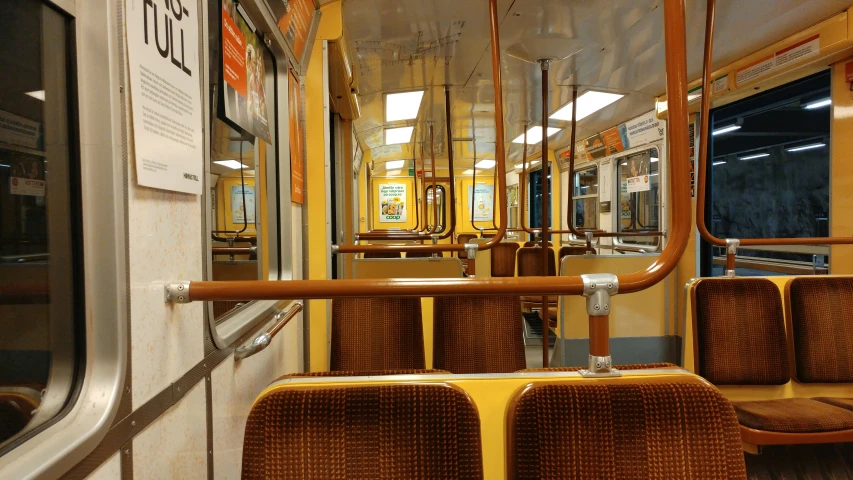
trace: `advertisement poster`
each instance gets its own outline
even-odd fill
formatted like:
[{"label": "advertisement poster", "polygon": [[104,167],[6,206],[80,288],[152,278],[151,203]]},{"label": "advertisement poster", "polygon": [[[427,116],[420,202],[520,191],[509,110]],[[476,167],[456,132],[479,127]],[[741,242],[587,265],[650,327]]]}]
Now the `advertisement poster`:
[{"label": "advertisement poster", "polygon": [[237,10],[234,0],[222,0],[222,55],[223,95],[222,102],[225,118],[246,132],[270,144],[271,140],[267,114],[267,108],[265,90],[265,70],[261,39],[253,31]]},{"label": "advertisement poster", "polygon": [[[236,224],[244,224],[244,214],[247,214],[246,224],[255,224],[255,187],[251,185],[242,186],[239,185],[235,186],[231,186],[231,223]],[[245,201],[246,207],[245,210],[243,200],[245,195]]]},{"label": "advertisement poster", "polygon": [[313,0],[272,0],[269,3],[277,20],[277,25],[279,29],[285,36],[286,41],[290,44],[299,62],[301,62],[310,30],[311,25],[314,16],[315,8]]},{"label": "advertisement poster", "polygon": [[398,223],[407,221],[407,214],[405,202],[407,197],[407,186],[404,184],[379,184],[379,205],[380,203],[379,220],[382,223]]},{"label": "advertisement poster", "polygon": [[493,205],[494,197],[494,185],[478,184],[474,186],[468,186],[468,192],[469,218],[473,217],[473,221],[492,221],[494,217]]},{"label": "advertisement poster", "polygon": [[304,169],[303,146],[303,139],[301,117],[301,89],[299,81],[291,70],[289,77],[289,94],[288,98],[290,147],[291,179],[291,201],[300,204],[304,204]]},{"label": "advertisement poster", "polygon": [[611,179],[612,175],[611,160],[602,161],[598,170],[599,176],[599,199],[603,202],[611,202]]},{"label": "advertisement poster", "polygon": [[202,191],[203,159],[202,115],[201,104],[199,41],[199,13],[192,2],[153,2],[149,0],[127,0],[126,26],[129,61],[134,149],[138,185],[199,195]]},{"label": "advertisement poster", "polygon": [[507,202],[508,206],[518,206],[518,191],[519,185],[510,185],[507,189]]},{"label": "advertisement poster", "polygon": [[32,149],[37,150],[44,150],[43,128],[41,123],[4,111],[0,110],[0,142]]},{"label": "advertisement poster", "polygon": [[627,184],[626,189],[627,193],[633,193],[649,191],[651,188],[650,182],[649,175],[640,175],[642,176],[630,177],[627,180]]},{"label": "advertisement poster", "polygon": [[41,197],[45,197],[46,187],[44,161],[40,158],[32,155],[14,154],[8,161],[10,169],[10,194],[15,195]]},{"label": "advertisement poster", "polygon": [[584,148],[590,160],[597,159],[624,151],[626,147],[623,143],[619,127],[613,127],[598,134],[584,140]]},{"label": "advertisement poster", "polygon": [[[627,180],[622,180],[620,183],[620,219],[631,219],[631,204],[630,197],[627,190]],[[625,225],[624,221],[622,225]]]},{"label": "advertisement poster", "polygon": [[625,148],[632,148],[655,142],[663,138],[665,131],[665,121],[659,120],[653,111],[646,114],[628,121],[618,127],[619,128]]}]

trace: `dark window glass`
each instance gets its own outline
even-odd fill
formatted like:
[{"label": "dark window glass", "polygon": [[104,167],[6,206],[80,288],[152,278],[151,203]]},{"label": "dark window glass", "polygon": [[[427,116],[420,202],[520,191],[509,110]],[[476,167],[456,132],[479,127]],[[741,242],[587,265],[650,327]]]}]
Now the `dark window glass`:
[{"label": "dark window glass", "polygon": [[73,94],[69,89],[71,66],[70,26],[67,18],[40,0],[17,0],[0,3],[0,85],[0,323],[0,454],[16,445],[15,439],[46,424],[63,412],[78,381],[79,356],[84,350],[78,333],[82,327],[82,277],[79,263],[80,230],[79,177],[75,141],[69,128]]},{"label": "dark window glass", "polygon": [[[715,110],[711,113],[711,137],[708,168],[710,181],[706,210],[706,222],[712,233],[719,238],[772,238],[828,236],[829,215],[830,133],[831,114],[830,93],[830,75],[828,71]],[[778,265],[790,263],[808,268],[812,265],[815,255],[829,255],[827,246],[788,248],[782,247],[739,249],[737,275],[780,275]],[[722,275],[724,268],[724,252],[720,249],[711,249],[706,246],[705,274]]]},{"label": "dark window glass", "polygon": [[[656,147],[620,158],[616,160],[620,185],[619,217],[617,223],[617,232],[638,232],[659,231],[661,227],[660,217],[661,201],[659,152]],[[660,243],[660,237],[631,236],[618,238],[619,243],[657,248]]]},{"label": "dark window glass", "polygon": [[599,192],[598,177],[598,168],[594,167],[574,173],[574,177],[572,190],[573,200],[573,205],[574,227],[578,229],[598,229],[598,196]]},{"label": "dark window glass", "polygon": [[[543,225],[542,202],[542,174],[543,170],[540,169],[529,173],[529,186],[528,191],[529,193],[528,204],[530,212],[530,221],[529,225],[531,229],[541,230]],[[552,212],[553,207],[551,200],[552,189],[549,182],[548,196],[547,200],[548,206],[547,224],[551,226]],[[534,235],[529,235],[531,241],[534,240]],[[548,180],[550,183],[550,174]],[[549,235],[549,242],[551,236]]]}]

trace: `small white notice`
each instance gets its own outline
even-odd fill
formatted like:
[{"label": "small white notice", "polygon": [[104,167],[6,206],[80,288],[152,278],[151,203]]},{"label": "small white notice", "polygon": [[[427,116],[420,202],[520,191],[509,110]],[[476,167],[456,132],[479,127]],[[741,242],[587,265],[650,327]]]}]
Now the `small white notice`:
[{"label": "small white notice", "polygon": [[651,189],[649,175],[640,175],[642,176],[629,177],[627,180],[627,193],[632,193],[648,191]]},{"label": "small white notice", "polygon": [[127,0],[127,39],[129,60],[134,148],[138,183],[143,186],[194,194],[202,193],[203,151],[200,69],[197,2],[182,0],[152,1],[148,0]]}]

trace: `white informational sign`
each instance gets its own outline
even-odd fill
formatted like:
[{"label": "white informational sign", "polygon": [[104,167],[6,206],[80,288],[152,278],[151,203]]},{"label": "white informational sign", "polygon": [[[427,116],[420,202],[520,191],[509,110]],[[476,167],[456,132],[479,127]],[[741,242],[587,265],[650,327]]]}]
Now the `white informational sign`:
[{"label": "white informational sign", "polygon": [[652,188],[651,187],[649,175],[640,175],[642,176],[630,177],[627,180],[627,193],[632,193],[648,191]]},{"label": "white informational sign", "polygon": [[41,123],[4,111],[0,111],[0,142],[19,146],[37,150],[43,150],[43,131]]},{"label": "white informational sign", "polygon": [[[247,216],[246,224],[255,224],[255,187],[250,185],[242,187],[238,185],[236,186],[231,186],[231,214],[232,218],[231,223],[238,224],[244,223],[244,212]],[[245,209],[243,202],[245,196]]]},{"label": "white informational sign", "polygon": [[793,64],[801,62],[820,53],[820,35],[817,34],[760,59],[737,70],[736,75],[736,82],[738,86],[754,81],[769,75],[774,72]]},{"label": "white informational sign", "polygon": [[407,221],[407,212],[405,203],[407,198],[407,188],[406,184],[398,184],[379,184],[379,222],[384,223],[399,223]]},{"label": "white informational sign", "polygon": [[657,118],[655,112],[650,112],[630,120],[619,126],[624,149],[628,149],[655,142],[663,138],[666,128],[666,122]]},{"label": "white informational sign", "polygon": [[470,219],[473,211],[473,221],[492,221],[494,217],[493,205],[494,199],[494,185],[482,184],[468,187],[468,201],[469,209],[468,214]]},{"label": "white informational sign", "polygon": [[10,177],[10,194],[15,195],[34,196],[41,197],[45,197],[45,189],[46,183],[44,180],[32,179],[21,177]]},{"label": "white informational sign", "polygon": [[612,175],[611,166],[611,160],[606,160],[601,162],[600,167],[598,170],[599,176],[599,199],[603,202],[608,202],[612,201],[611,180]]},{"label": "white informational sign", "polygon": [[203,150],[199,44],[198,26],[199,18],[196,2],[174,0],[165,2],[142,0],[127,0],[127,31],[135,160],[138,183],[143,186],[195,194],[202,193]]}]

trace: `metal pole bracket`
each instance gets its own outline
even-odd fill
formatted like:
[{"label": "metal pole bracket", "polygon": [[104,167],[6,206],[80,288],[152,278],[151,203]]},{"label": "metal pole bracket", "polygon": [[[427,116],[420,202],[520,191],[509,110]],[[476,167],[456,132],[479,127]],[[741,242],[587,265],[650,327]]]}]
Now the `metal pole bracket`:
[{"label": "metal pole bracket", "polygon": [[467,243],[464,245],[467,256],[467,258],[471,259],[476,258],[476,255],[479,249],[479,245],[476,243]]},{"label": "metal pole bracket", "polygon": [[[583,294],[587,301],[587,312],[590,317],[606,317],[611,313],[611,297],[619,292],[618,277],[613,274],[582,274],[582,278],[584,287]],[[590,354],[588,358],[588,367],[579,371],[584,378],[605,377],[612,377],[621,376],[620,372],[612,366],[612,359],[611,355],[603,356],[594,356]],[[607,321],[606,318],[597,321]]]},{"label": "metal pole bracket", "polygon": [[164,285],[164,303],[174,303],[183,304],[191,302],[189,293],[190,283],[189,281],[180,281],[176,282],[168,283]]},{"label": "metal pole bracket", "polygon": [[[737,253],[740,243],[740,239],[726,239],[726,249],[727,267],[724,276],[728,278],[732,278],[736,277],[736,270],[734,267],[734,261],[729,262],[729,258],[734,259]],[[728,268],[731,262],[731,268]]]}]

